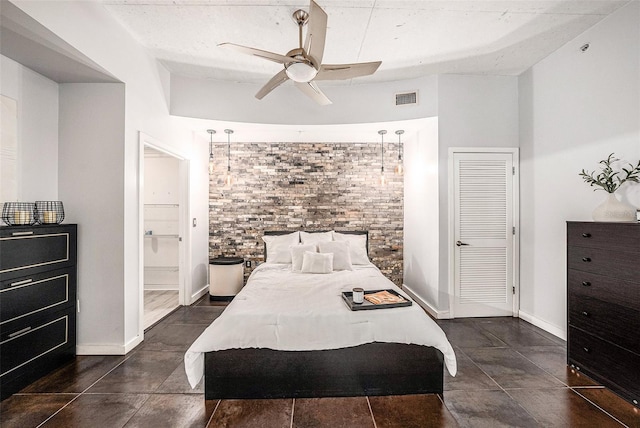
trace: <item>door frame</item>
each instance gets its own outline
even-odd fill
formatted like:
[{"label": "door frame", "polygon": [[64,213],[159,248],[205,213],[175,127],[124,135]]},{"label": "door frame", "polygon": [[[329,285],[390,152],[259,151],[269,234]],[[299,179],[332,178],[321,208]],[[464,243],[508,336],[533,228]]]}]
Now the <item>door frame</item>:
[{"label": "door frame", "polygon": [[139,130],[138,200],[138,229],[139,289],[139,336],[144,338],[144,215],[144,191],[145,163],[144,148],[148,147],[176,158],[179,162],[179,217],[179,224],[178,229],[181,240],[178,247],[179,259],[179,305],[186,305],[187,295],[186,285],[190,283],[190,269],[186,269],[191,263],[191,240],[189,223],[190,213],[190,180],[190,164],[187,158],[165,144]]},{"label": "door frame", "polygon": [[454,204],[455,200],[454,191],[454,154],[459,153],[496,153],[511,154],[513,161],[512,165],[514,169],[513,180],[513,225],[516,232],[512,235],[513,241],[513,256],[512,260],[513,266],[513,283],[514,289],[512,311],[512,317],[518,317],[519,311],[520,284],[519,279],[520,266],[519,261],[520,224],[519,219],[520,206],[519,201],[519,148],[483,147],[450,147],[448,151],[448,260],[448,280],[449,314],[449,318],[455,318],[454,308],[455,290],[455,247],[454,243],[455,231]]}]

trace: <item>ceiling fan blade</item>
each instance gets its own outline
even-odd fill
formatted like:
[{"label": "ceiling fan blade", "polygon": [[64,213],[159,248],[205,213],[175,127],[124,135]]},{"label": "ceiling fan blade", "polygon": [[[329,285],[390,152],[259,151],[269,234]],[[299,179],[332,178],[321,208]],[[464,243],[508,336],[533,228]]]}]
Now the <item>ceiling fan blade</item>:
[{"label": "ceiling fan blade", "polygon": [[314,0],[310,0],[309,16],[307,25],[308,27],[304,49],[308,56],[312,58],[313,62],[318,66],[322,63],[323,53],[324,53],[327,25],[327,15],[324,11]]},{"label": "ceiling fan blade", "polygon": [[365,76],[373,74],[378,69],[381,64],[381,60],[376,62],[348,64],[340,64],[332,65],[326,64],[322,65],[314,80],[342,80]]},{"label": "ceiling fan blade", "polygon": [[221,47],[231,49],[241,53],[255,56],[272,61],[278,63],[283,64],[287,64],[295,62],[299,62],[301,61],[287,56],[271,52],[248,47],[231,43],[222,43],[217,46]]},{"label": "ceiling fan blade", "polygon": [[295,82],[296,87],[316,102],[321,105],[328,105],[332,103],[314,82],[310,82],[306,83],[302,82]]},{"label": "ceiling fan blade", "polygon": [[278,73],[274,76],[256,93],[255,97],[260,100],[274,89],[289,79],[284,69]]}]

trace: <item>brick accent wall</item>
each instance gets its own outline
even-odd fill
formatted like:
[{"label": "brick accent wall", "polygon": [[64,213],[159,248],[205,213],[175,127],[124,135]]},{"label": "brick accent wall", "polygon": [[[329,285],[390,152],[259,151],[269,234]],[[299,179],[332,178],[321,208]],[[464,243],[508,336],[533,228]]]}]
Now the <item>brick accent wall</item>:
[{"label": "brick accent wall", "polygon": [[[380,143],[239,143],[231,142],[231,169],[235,181],[229,188],[223,187],[227,163],[227,144],[214,144],[215,170],[210,176],[209,223],[209,257],[236,256],[255,262],[264,262],[262,234],[266,230],[369,230],[369,256],[374,264],[397,285],[402,285],[403,259],[403,177],[392,173],[398,159],[398,144],[385,142],[385,176],[388,182],[384,187],[379,184],[381,161]],[[245,268],[245,278],[253,269]]]}]

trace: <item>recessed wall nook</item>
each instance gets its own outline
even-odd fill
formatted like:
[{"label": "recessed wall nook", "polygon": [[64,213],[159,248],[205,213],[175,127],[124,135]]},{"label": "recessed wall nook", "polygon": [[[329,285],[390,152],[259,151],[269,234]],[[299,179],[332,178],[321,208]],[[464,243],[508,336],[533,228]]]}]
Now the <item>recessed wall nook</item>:
[{"label": "recessed wall nook", "polygon": [[[378,268],[397,285],[402,285],[403,259],[403,175],[388,175],[385,186],[380,185],[378,179],[382,166],[379,143],[238,143],[231,144],[230,156],[225,156],[228,145],[214,144],[214,158],[219,160],[214,173],[210,175],[209,212],[209,257],[226,256],[238,256],[254,263],[264,261],[262,235],[265,230],[369,230],[369,257]],[[228,158],[235,175],[231,186],[225,186],[225,169],[220,162]],[[393,145],[384,151],[385,162],[398,157],[398,148]],[[251,269],[246,268],[244,276],[250,275]]]}]

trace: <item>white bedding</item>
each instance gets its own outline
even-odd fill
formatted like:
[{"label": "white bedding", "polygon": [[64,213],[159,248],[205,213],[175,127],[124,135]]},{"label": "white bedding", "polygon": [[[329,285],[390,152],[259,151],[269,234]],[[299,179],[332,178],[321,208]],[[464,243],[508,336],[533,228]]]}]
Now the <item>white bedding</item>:
[{"label": "white bedding", "polygon": [[328,274],[308,274],[291,271],[291,264],[264,263],[254,270],[246,285],[228,306],[220,317],[213,322],[188,349],[184,357],[187,376],[192,387],[196,386],[204,374],[204,352],[242,348],[267,348],[277,350],[316,350],[345,348],[373,342],[386,342],[415,344],[435,347],[443,353],[446,367],[451,375],[455,375],[457,370],[455,354],[443,331],[417,304],[407,307],[377,310],[351,311],[341,298],[341,291],[351,291],[355,286],[368,290],[391,288],[408,297],[379,271],[373,264],[353,266],[354,271],[338,271]]}]

